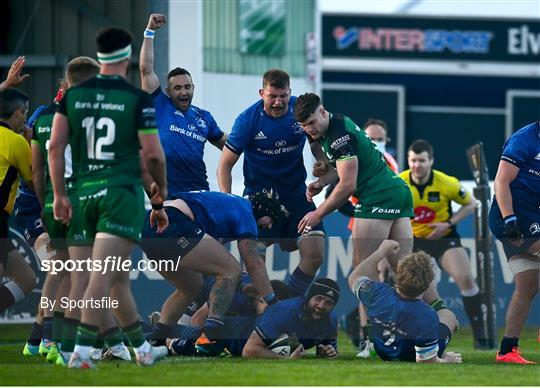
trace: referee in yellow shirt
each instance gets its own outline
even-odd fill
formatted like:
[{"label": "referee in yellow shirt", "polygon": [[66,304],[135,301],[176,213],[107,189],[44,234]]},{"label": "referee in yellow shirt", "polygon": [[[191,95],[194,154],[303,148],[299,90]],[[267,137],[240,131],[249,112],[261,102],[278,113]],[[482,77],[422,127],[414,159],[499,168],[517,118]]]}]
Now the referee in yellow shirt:
[{"label": "referee in yellow shirt", "polygon": [[8,236],[9,228],[8,221],[13,208],[19,184],[19,177],[23,178],[32,189],[31,172],[31,153],[29,144],[20,133],[24,125],[28,111],[28,97],[16,89],[8,88],[0,91],[0,278],[4,276],[10,277],[10,281],[0,286],[0,313],[30,293],[35,285],[36,277],[33,271],[12,243]]},{"label": "referee in yellow shirt", "polygon": [[[422,250],[432,255],[436,260],[437,264],[453,278],[458,286],[462,296],[464,308],[471,324],[476,347],[481,346],[481,318],[479,289],[472,275],[468,254],[462,246],[459,234],[457,233],[455,225],[472,213],[476,207],[476,203],[472,195],[463,188],[457,179],[433,169],[433,147],[426,140],[415,140],[408,149],[408,158],[409,170],[403,171],[400,175],[410,187],[413,198],[414,216],[412,223],[414,239],[414,250]],[[452,201],[462,205],[456,213],[452,212]]]}]

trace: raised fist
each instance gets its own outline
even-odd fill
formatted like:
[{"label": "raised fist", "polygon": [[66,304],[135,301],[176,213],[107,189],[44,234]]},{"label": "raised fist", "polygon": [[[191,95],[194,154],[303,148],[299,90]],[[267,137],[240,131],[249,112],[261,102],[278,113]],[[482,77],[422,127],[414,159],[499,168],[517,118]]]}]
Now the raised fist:
[{"label": "raised fist", "polygon": [[167,23],[167,19],[165,15],[161,14],[151,14],[148,23],[147,28],[156,31]]},{"label": "raised fist", "polygon": [[398,242],[393,240],[389,240],[387,239],[382,242],[379,248],[379,250],[385,254],[385,256],[392,254],[396,254],[399,249],[399,245],[400,246]]}]

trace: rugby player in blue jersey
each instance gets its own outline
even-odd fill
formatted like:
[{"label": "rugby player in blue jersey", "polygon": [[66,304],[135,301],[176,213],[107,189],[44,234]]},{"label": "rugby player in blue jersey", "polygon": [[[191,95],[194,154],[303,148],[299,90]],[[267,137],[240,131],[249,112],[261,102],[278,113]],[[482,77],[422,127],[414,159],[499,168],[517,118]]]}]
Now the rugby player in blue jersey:
[{"label": "rugby player in blue jersey", "polygon": [[169,198],[175,198],[175,193],[197,190],[209,190],[206,167],[203,160],[205,143],[208,141],[219,149],[223,148],[227,135],[221,131],[211,114],[207,111],[192,105],[192,101],[195,87],[190,74],[187,70],[178,67],[170,71],[167,77],[167,86],[164,93],[161,88],[158,77],[154,70],[154,51],[153,42],[156,31],[167,23],[166,15],[159,14],[151,14],[149,19],[141,49],[139,62],[142,88],[153,96],[156,113],[156,120],[161,142],[166,158]]},{"label": "rugby player in blue jersey", "polygon": [[169,337],[176,323],[191,301],[197,297],[203,285],[202,273],[216,278],[209,295],[209,313],[203,330],[207,338],[213,339],[221,337],[222,320],[228,310],[240,277],[241,268],[235,259],[221,244],[238,239],[238,249],[258,294],[270,303],[275,303],[277,299],[272,289],[264,263],[257,250],[256,240],[258,232],[257,225],[266,228],[287,216],[287,211],[270,192],[255,193],[248,199],[225,193],[201,191],[195,192],[178,193],[175,200],[165,201],[162,209],[156,208],[147,214],[141,245],[148,257],[155,260],[180,260],[178,269],[167,269],[160,272],[177,289],[164,304],[154,337],[158,341]]},{"label": "rugby player in blue jersey", "polygon": [[458,323],[454,314],[449,309],[442,309],[436,312],[432,307],[422,301],[422,297],[434,278],[434,274],[430,256],[421,251],[406,255],[398,261],[396,289],[378,280],[377,264],[385,258],[398,252],[400,243],[392,240],[384,240],[378,249],[355,268],[348,278],[349,284],[353,292],[361,301],[372,324],[374,349],[382,360],[389,361],[406,361],[424,363],[462,363],[461,353],[444,352],[453,332],[457,331]]},{"label": "rugby player in blue jersey", "polygon": [[[324,231],[322,223],[311,228],[304,235],[299,234],[296,227],[305,214],[315,210],[315,205],[306,199],[306,172],[303,159],[303,152],[306,136],[294,116],[293,109],[297,97],[291,97],[290,81],[287,72],[277,69],[269,69],[263,76],[263,87],[259,91],[261,99],[246,109],[237,117],[225,146],[219,163],[217,176],[220,191],[231,193],[232,168],[244,152],[244,195],[248,195],[269,187],[273,188],[279,195],[280,200],[291,214],[285,222],[276,222],[271,229],[261,230],[259,237],[268,245],[279,242],[282,250],[291,251],[299,249],[300,255],[300,263],[293,273],[289,281],[289,286],[293,295],[303,295],[313,279],[323,260],[324,244]],[[319,143],[312,143],[312,150],[317,159],[324,159]]]},{"label": "rugby player in blue jersey", "polygon": [[494,189],[495,193],[489,216],[490,230],[502,243],[515,283],[515,290],[507,308],[505,332],[496,358],[497,362],[525,364],[536,364],[520,355],[518,344],[519,337],[525,324],[530,307],[538,291],[539,283],[540,257],[540,123],[537,121],[522,128],[513,134],[504,145],[501,159],[495,179]]},{"label": "rugby player in blue jersey", "polygon": [[[228,334],[218,342],[232,355],[253,358],[282,358],[287,357],[269,350],[269,345],[282,335],[295,336],[298,340],[300,345],[291,353],[290,358],[298,358],[304,356],[304,350],[316,347],[318,357],[332,358],[337,357],[337,319],[332,310],[339,301],[340,293],[339,285],[333,280],[326,278],[319,278],[312,283],[304,296],[283,300],[269,307],[259,316],[226,317],[224,331]],[[208,355],[208,346],[194,343],[200,332],[199,328],[191,326],[182,326],[180,337],[168,341],[168,346],[172,354],[193,356],[197,353],[201,355]]]}]

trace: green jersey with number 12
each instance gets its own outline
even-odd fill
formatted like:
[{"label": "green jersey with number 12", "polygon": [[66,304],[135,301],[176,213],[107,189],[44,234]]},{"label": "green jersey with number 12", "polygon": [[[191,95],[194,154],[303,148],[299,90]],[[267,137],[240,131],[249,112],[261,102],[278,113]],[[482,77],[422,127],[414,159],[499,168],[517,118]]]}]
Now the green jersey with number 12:
[{"label": "green jersey with number 12", "polygon": [[58,107],[58,112],[68,117],[73,161],[77,169],[76,173],[79,194],[88,194],[106,187],[125,185],[136,185],[141,183],[141,176],[139,156],[140,143],[138,137],[139,133],[157,133],[153,100],[149,94],[135,87],[119,76],[100,75],[68,90]]}]

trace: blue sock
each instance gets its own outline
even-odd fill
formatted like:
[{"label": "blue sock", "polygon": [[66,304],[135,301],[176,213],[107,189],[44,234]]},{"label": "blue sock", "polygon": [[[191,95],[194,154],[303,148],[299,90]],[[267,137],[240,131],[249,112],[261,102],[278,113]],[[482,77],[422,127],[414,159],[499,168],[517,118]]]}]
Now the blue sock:
[{"label": "blue sock", "polygon": [[42,325],[43,329],[43,333],[42,335],[43,339],[50,340],[52,341],[53,333],[53,317],[44,317]]},{"label": "blue sock", "polygon": [[291,292],[291,297],[302,296],[306,293],[310,285],[314,278],[314,276],[309,275],[305,273],[298,267],[297,267],[292,274],[289,280],[288,286]]}]

